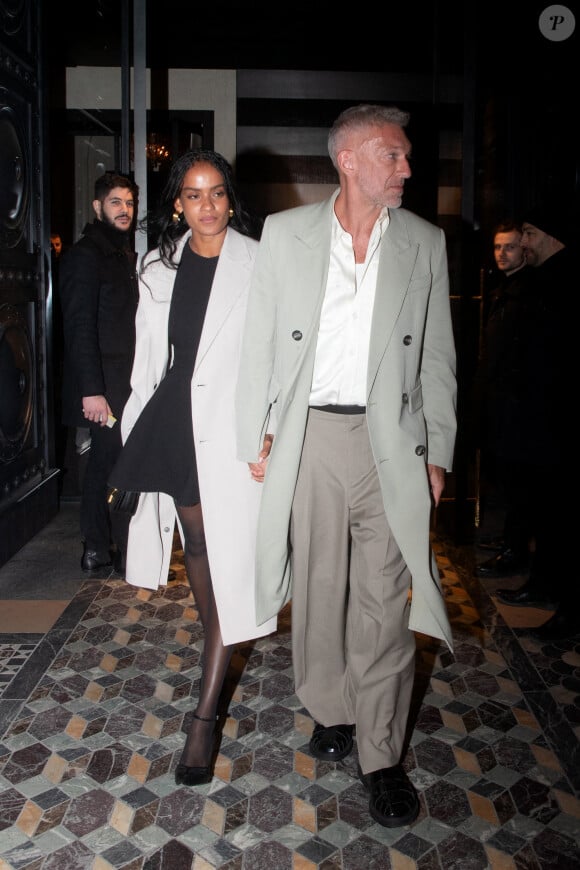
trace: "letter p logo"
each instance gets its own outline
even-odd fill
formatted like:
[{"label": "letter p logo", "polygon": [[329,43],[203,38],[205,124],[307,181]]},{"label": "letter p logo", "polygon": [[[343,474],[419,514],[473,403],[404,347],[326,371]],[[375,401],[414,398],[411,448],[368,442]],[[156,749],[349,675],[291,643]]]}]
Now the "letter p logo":
[{"label": "letter p logo", "polygon": [[574,31],[575,27],[575,17],[571,10],[567,7],[562,5],[553,5],[545,8],[540,15],[539,20],[539,28],[543,36],[551,41],[563,41],[570,37]]}]

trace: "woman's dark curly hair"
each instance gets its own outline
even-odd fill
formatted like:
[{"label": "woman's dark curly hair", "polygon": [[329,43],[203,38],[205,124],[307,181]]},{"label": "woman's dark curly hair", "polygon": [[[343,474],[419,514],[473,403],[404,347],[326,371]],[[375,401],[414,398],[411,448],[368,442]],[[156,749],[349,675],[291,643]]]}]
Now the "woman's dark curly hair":
[{"label": "woman's dark curly hair", "polygon": [[244,235],[258,238],[261,228],[257,220],[253,219],[242,205],[234,184],[232,168],[227,160],[219,153],[210,149],[197,148],[187,151],[174,162],[170,170],[169,176],[162,193],[159,206],[141,222],[140,228],[148,233],[150,238],[154,239],[159,249],[161,261],[170,268],[177,269],[178,264],[173,259],[179,239],[188,231],[189,227],[183,218],[177,221],[173,219],[175,208],[175,201],[182,191],[184,178],[187,172],[197,163],[208,163],[215,167],[222,176],[230,207],[234,211],[229,220],[229,226]]}]

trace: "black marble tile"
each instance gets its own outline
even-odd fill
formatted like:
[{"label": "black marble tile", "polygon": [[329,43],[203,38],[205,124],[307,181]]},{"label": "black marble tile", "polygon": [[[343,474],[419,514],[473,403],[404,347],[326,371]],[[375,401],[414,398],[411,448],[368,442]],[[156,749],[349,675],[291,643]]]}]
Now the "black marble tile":
[{"label": "black marble tile", "polygon": [[363,834],[351,843],[345,846],[342,850],[344,870],[361,870],[361,868],[369,868],[369,870],[377,870],[384,867],[387,870],[392,866],[390,856],[390,850],[387,846],[378,842],[374,839]]},{"label": "black marble tile", "polygon": [[248,821],[258,829],[267,833],[271,833],[287,824],[291,824],[293,813],[293,801],[291,796],[274,786],[270,785],[265,789],[250,797],[248,816]]},{"label": "black marble tile", "polygon": [[283,844],[275,841],[266,841],[246,850],[245,849],[243,867],[255,870],[287,870],[293,870],[295,865],[293,852]]},{"label": "black marble tile", "polygon": [[0,791],[0,831],[10,828],[17,820],[26,802],[26,798],[15,788],[8,787]]},{"label": "black marble tile", "polygon": [[184,844],[176,840],[171,840],[164,844],[162,848],[156,851],[143,861],[143,870],[191,870],[195,857],[194,853]]},{"label": "black marble tile", "polygon": [[464,790],[456,785],[445,780],[439,780],[423,792],[423,796],[428,808],[430,816],[452,827],[457,827],[471,815],[471,808]]},{"label": "black marble tile", "polygon": [[297,848],[296,852],[301,855],[316,866],[327,860],[332,854],[336,852],[336,848],[325,841],[318,837],[313,837]]},{"label": "black marble tile", "polygon": [[469,837],[458,831],[455,835],[446,839],[438,845],[441,867],[446,868],[461,867],[470,870],[489,870],[490,863],[483,844]]},{"label": "black marble tile", "polygon": [[436,739],[426,739],[415,747],[415,755],[418,766],[439,776],[443,776],[455,767],[456,763],[452,747]]},{"label": "black marble tile", "polygon": [[179,788],[161,798],[157,818],[156,824],[173,837],[177,837],[193,826],[201,822],[205,805],[205,795],[197,789]]}]

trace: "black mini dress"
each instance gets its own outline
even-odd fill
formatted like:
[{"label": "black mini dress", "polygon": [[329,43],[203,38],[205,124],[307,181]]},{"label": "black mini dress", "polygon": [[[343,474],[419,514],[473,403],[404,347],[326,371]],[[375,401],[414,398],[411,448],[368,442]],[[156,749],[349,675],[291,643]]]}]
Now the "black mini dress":
[{"label": "black mini dress", "polygon": [[207,258],[199,256],[186,243],[176,275],[168,322],[168,340],[174,351],[173,363],[137,419],[122,449],[109,481],[110,485],[122,490],[145,492],[162,492],[172,496],[178,506],[190,506],[200,503],[199,488],[192,427],[191,384],[194,366],[218,257]]}]

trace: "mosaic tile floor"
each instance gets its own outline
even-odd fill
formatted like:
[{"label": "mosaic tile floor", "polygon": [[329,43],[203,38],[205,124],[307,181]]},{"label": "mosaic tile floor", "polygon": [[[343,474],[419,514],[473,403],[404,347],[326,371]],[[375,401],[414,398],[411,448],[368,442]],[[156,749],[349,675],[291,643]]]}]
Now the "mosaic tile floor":
[{"label": "mosaic tile floor", "polygon": [[[474,576],[468,555],[437,539],[435,543],[456,644],[454,655],[428,637],[418,636],[417,678],[405,766],[420,795],[421,814],[411,826],[390,831],[374,823],[368,814],[368,799],[356,775],[357,751],[337,765],[315,761],[307,750],[313,722],[293,692],[290,640],[291,609],[284,610],[277,634],[240,648],[233,659],[213,782],[196,790],[175,786],[173,777],[198,686],[202,633],[183,572],[179,549],[173,554],[176,579],[158,594],[136,589],[114,575],[86,581],[77,567],[78,548],[72,531],[74,559],[63,568],[67,541],[58,516],[33,545],[58,541],[61,551],[53,570],[52,599],[65,597],[58,585],[59,572],[69,571],[68,603],[47,633],[28,633],[15,623],[13,633],[0,633],[0,870],[315,870],[439,870],[580,868],[580,640],[547,648],[504,621],[489,592]],[[23,597],[10,594],[10,578],[24,577],[27,547],[0,571],[0,599]],[[42,599],[42,577],[36,562],[37,593],[26,597]]]}]

